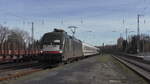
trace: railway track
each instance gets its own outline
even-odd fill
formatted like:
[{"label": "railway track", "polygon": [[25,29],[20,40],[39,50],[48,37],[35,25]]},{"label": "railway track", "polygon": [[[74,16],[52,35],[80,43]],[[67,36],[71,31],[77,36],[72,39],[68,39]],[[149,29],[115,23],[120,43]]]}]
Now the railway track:
[{"label": "railway track", "polygon": [[[26,63],[18,64],[16,66],[16,63],[12,64],[0,65],[0,83],[2,81],[14,79],[20,77],[31,74],[35,72],[37,72],[47,69],[51,69],[56,67],[66,65],[64,63],[52,64],[54,65],[42,64],[44,63],[41,64],[35,61],[35,62]],[[72,62],[68,62],[71,63],[76,62],[74,61],[70,61]]]},{"label": "railway track", "polygon": [[4,66],[0,68],[0,81],[8,80],[16,78],[27,75],[32,74],[30,73],[41,71],[48,67],[48,65],[46,64],[42,64],[35,62],[32,62],[28,63],[24,63],[16,65],[14,64],[9,64],[11,65],[7,64],[7,66],[2,65],[0,66]]},{"label": "railway track", "polygon": [[124,64],[131,69],[137,73],[148,81],[150,82],[150,64],[147,62],[143,62],[141,58],[141,62],[138,57],[136,58],[135,56],[134,59],[127,56],[128,57],[124,56],[118,56],[114,55],[112,56],[120,62]]},{"label": "railway track", "polygon": [[30,61],[32,62],[27,62],[17,63],[13,63],[1,64],[0,66],[0,70],[11,68],[20,66],[24,66],[33,64],[37,64],[39,62],[35,61]]}]

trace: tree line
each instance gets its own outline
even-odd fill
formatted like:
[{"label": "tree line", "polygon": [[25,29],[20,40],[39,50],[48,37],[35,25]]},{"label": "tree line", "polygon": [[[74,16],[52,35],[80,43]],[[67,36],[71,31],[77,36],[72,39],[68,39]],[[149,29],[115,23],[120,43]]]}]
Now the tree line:
[{"label": "tree line", "polygon": [[[126,40],[124,40],[124,39],[120,37],[118,40],[117,44],[118,50],[125,52],[134,54],[139,53],[143,53],[150,52],[150,36],[143,34],[142,34],[139,36],[135,35],[131,36]],[[137,52],[137,48],[139,48],[139,52]]]},{"label": "tree line", "polygon": [[0,50],[17,50],[32,49],[39,49],[39,45],[38,47],[39,42],[40,41],[36,40],[30,36],[30,34],[26,31],[18,29],[11,29],[5,26],[0,25]]}]

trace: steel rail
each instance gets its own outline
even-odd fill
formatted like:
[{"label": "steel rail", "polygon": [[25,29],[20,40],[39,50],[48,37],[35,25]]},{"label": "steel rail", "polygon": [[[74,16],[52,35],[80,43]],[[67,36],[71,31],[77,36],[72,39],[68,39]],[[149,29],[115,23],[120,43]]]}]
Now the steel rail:
[{"label": "steel rail", "polygon": [[114,55],[112,56],[120,62],[124,64],[131,69],[137,73],[145,79],[150,82],[150,65],[148,64],[143,63],[137,60],[131,59],[132,58],[128,58],[121,56],[114,56]]}]

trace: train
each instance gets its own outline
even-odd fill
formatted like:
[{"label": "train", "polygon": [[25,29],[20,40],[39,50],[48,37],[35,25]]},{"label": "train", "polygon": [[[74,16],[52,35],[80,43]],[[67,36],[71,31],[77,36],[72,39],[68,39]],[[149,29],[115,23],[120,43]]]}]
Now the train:
[{"label": "train", "polygon": [[72,61],[77,60],[88,57],[94,55],[99,54],[100,49],[93,46],[83,42],[81,40],[77,39],[73,36],[68,35],[64,30],[60,29],[54,29],[54,31],[46,33],[43,35],[40,41],[41,45],[40,43],[41,50],[41,54],[38,58],[39,61],[42,62],[51,63],[51,64],[63,62],[63,63],[67,63]]},{"label": "train", "polygon": [[0,63],[15,62],[27,61],[31,61],[35,59],[36,59],[37,56],[41,53],[40,50],[36,49],[32,50],[22,50],[24,49],[20,50],[14,50],[16,49],[12,50],[0,50]]},{"label": "train", "polygon": [[59,29],[54,29],[54,31],[52,32],[45,33],[42,37],[37,46],[40,46],[40,48],[28,49],[29,48],[19,49],[1,49],[0,52],[0,63],[15,62],[33,61],[37,61],[42,62],[54,64],[55,63],[61,63],[59,62],[67,63],[71,61],[78,60],[95,54],[99,54],[99,49],[93,46],[83,42],[81,40],[77,39],[74,37],[67,34],[68,33],[63,30]]}]

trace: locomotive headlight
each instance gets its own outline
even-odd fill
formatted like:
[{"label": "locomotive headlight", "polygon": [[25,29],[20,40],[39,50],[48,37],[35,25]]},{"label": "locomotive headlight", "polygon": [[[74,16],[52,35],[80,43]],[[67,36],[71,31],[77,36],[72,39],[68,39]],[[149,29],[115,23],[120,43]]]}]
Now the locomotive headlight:
[{"label": "locomotive headlight", "polygon": [[43,51],[40,51],[40,53],[43,53]]},{"label": "locomotive headlight", "polygon": [[60,43],[60,40],[54,40],[55,43]]},{"label": "locomotive headlight", "polygon": [[62,53],[62,50],[58,51],[61,53]]}]

